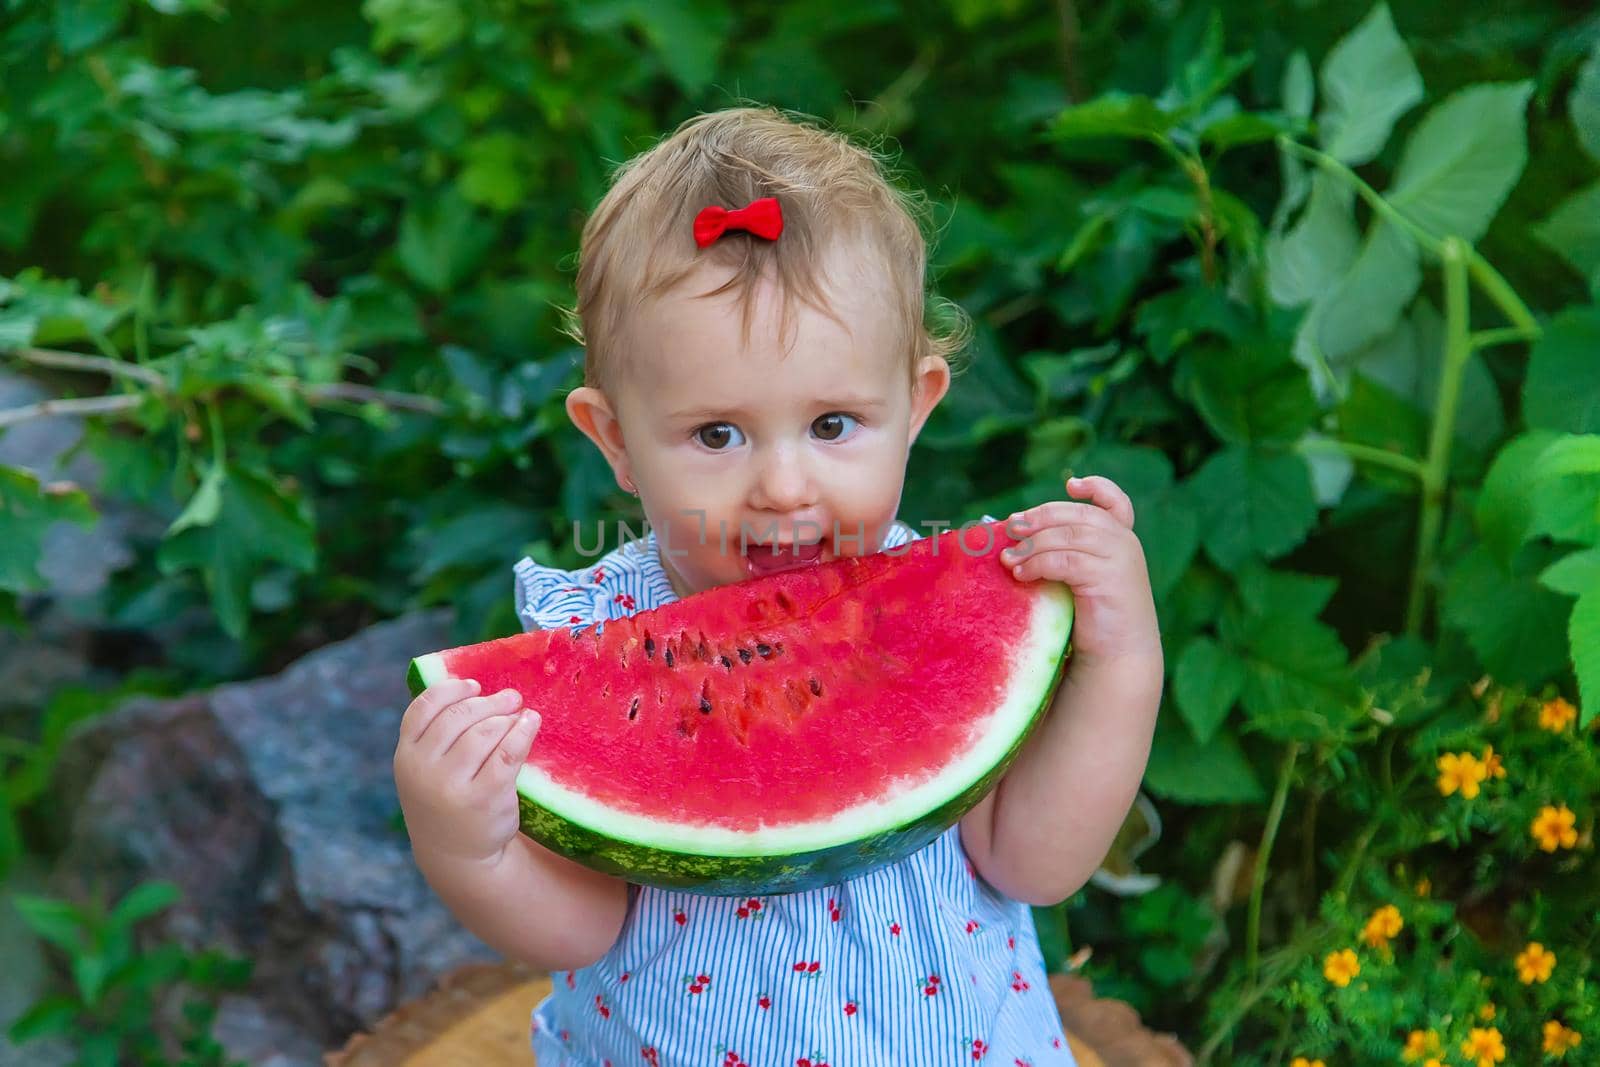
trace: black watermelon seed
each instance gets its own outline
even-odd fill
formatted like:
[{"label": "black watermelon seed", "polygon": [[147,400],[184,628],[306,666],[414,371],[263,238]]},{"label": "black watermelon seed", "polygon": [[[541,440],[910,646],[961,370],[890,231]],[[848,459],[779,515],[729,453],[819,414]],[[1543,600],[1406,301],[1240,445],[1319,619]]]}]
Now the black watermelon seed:
[{"label": "black watermelon seed", "polygon": [[628,713],[628,719],[632,721],[636,720],[640,703],[640,697],[635,697]]},{"label": "black watermelon seed", "polygon": [[821,686],[817,679],[811,678],[809,681],[809,687],[813,695],[817,696],[821,696]]},{"label": "black watermelon seed", "polygon": [[670,646],[664,650],[664,657],[665,663],[668,668],[674,667],[675,659],[673,652]]},{"label": "black watermelon seed", "polygon": [[743,648],[738,648],[738,654],[742,662],[746,664],[749,664],[753,658],[750,650]]},{"label": "black watermelon seed", "polygon": [[697,646],[696,653],[696,657],[700,662],[708,661],[710,655],[708,646],[706,641],[702,637]]},{"label": "black watermelon seed", "polygon": [[652,637],[647,635],[644,642],[644,646],[647,658],[653,658],[653,654],[655,649],[655,644]]},{"label": "black watermelon seed", "polygon": [[769,658],[772,654],[772,647],[764,643],[757,643],[755,652],[763,658]]},{"label": "black watermelon seed", "polygon": [[710,714],[712,710],[712,704],[708,699],[703,696],[700,701],[699,709],[702,714]]},{"label": "black watermelon seed", "polygon": [[720,656],[720,662],[726,669],[731,671],[732,667],[732,661],[725,655]]}]

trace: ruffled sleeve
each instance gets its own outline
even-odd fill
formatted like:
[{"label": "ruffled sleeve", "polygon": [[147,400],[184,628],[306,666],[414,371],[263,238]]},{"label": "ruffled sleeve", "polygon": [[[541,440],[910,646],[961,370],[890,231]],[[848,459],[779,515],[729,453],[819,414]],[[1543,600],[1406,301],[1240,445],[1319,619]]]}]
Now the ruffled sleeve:
[{"label": "ruffled sleeve", "polygon": [[552,629],[563,626],[581,628],[608,618],[609,591],[595,577],[596,566],[571,571],[543,566],[526,557],[514,566],[516,613],[525,630]]}]

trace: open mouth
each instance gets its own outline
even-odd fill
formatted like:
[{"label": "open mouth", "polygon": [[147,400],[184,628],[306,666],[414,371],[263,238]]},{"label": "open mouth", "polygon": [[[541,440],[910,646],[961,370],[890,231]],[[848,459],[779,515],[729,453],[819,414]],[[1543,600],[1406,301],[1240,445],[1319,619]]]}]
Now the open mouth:
[{"label": "open mouth", "polygon": [[791,541],[768,544],[749,544],[744,554],[747,571],[753,576],[760,576],[815,564],[821,561],[823,547],[821,543],[797,545]]}]

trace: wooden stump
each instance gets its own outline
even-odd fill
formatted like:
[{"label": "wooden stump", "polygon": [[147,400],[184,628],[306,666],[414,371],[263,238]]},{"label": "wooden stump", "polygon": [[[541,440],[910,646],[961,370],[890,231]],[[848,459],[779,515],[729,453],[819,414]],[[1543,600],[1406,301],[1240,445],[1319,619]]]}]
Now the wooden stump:
[{"label": "wooden stump", "polygon": [[[529,1043],[529,1018],[532,1008],[551,991],[551,978],[514,963],[467,965],[445,976],[430,994],[397,1008],[370,1032],[353,1035],[341,1049],[325,1054],[324,1067],[531,1067],[534,1062]],[[1171,1035],[1155,1035],[1142,1026],[1135,1011],[1123,1002],[1094,998],[1089,981],[1078,976],[1051,975],[1050,983],[1067,1030],[1068,1041],[1080,1067],[1191,1067],[1193,1058]]]}]

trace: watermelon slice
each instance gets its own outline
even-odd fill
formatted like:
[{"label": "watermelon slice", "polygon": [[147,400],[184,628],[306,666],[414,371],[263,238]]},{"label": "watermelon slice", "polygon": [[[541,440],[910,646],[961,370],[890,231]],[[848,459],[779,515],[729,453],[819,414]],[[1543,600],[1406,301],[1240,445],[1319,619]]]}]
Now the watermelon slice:
[{"label": "watermelon slice", "polygon": [[411,663],[412,692],[451,676],[477,679],[486,693],[515,687],[543,721],[518,781],[524,833],[585,865],[643,884],[725,895],[791,892],[836,883],[920,849],[953,824],[994,786],[1052,698],[1063,670],[1073,616],[1071,595],[1062,583],[1017,581],[997,556],[1013,539],[994,521],[881,552],[754,578],[581,630],[544,630],[425,655]]}]

